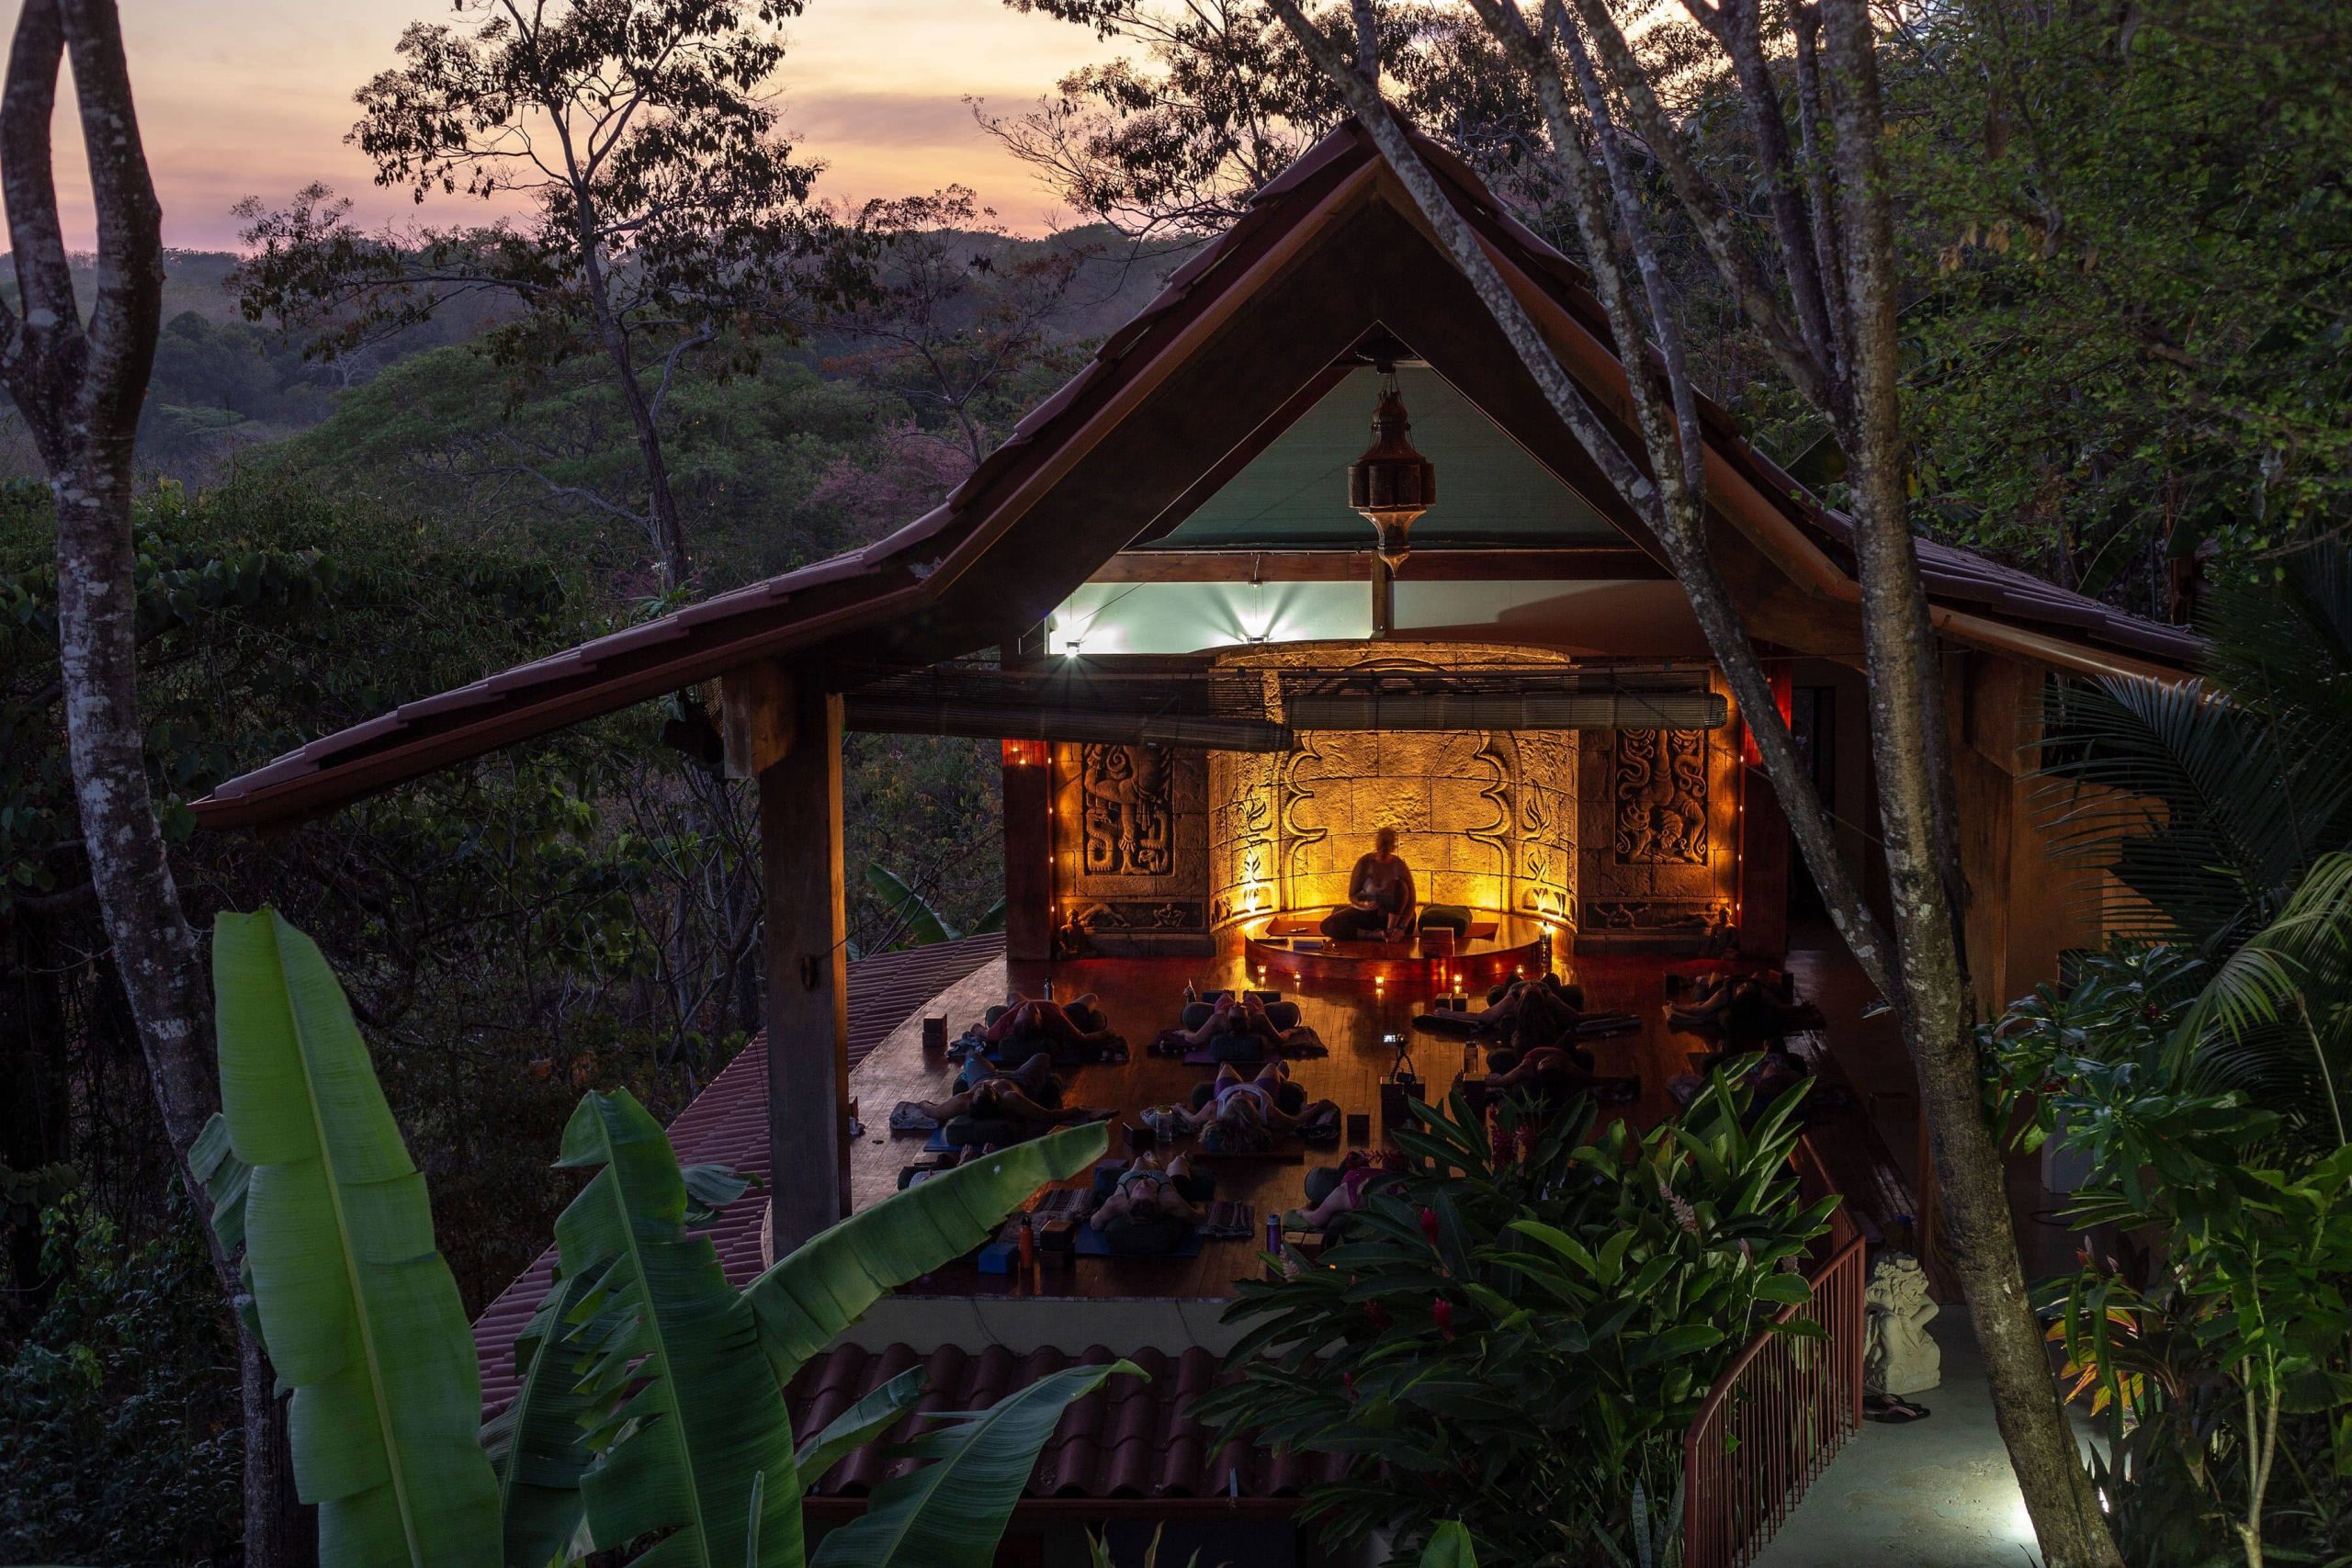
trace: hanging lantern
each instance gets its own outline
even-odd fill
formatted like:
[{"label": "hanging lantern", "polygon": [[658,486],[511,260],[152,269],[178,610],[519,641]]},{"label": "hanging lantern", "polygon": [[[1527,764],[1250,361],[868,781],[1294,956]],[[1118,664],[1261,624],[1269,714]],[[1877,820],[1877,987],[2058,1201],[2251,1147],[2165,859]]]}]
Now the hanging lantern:
[{"label": "hanging lantern", "polygon": [[1373,423],[1374,443],[1348,469],[1349,504],[1375,526],[1377,553],[1393,572],[1408,555],[1408,528],[1436,500],[1434,467],[1410,445],[1408,418],[1393,372],[1385,372]]}]

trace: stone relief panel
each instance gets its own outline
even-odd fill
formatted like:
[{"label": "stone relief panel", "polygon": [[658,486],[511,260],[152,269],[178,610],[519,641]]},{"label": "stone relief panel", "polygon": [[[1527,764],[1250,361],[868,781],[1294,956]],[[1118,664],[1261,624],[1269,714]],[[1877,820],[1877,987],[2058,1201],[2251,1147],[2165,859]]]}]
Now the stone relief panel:
[{"label": "stone relief panel", "polygon": [[1171,793],[1172,754],[1168,747],[1089,743],[1080,747],[1080,778],[1083,794],[1084,871],[1087,875],[1165,876],[1173,869],[1174,811]]},{"label": "stone relief panel", "polygon": [[1115,953],[1195,951],[1206,945],[1209,841],[1205,754],[1151,745],[1063,742],[1053,747],[1056,920],[1063,950]]},{"label": "stone relief panel", "polygon": [[1709,855],[1707,731],[1694,729],[1617,731],[1611,793],[1615,805],[1613,840],[1616,859],[1623,864],[1705,863]]},{"label": "stone relief panel", "polygon": [[1587,736],[1580,762],[1582,778],[1575,891],[1578,942],[1599,947],[1615,943],[1659,951],[1693,950],[1713,926],[1737,919],[1740,791],[1736,725],[1713,730],[1625,730]]}]

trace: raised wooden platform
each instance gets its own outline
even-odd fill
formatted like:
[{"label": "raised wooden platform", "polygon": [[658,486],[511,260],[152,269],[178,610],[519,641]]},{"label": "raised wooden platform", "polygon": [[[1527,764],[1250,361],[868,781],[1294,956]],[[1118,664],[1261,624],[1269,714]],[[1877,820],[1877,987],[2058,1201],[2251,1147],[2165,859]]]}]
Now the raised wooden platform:
[{"label": "raised wooden platform", "polygon": [[1426,930],[1403,942],[1333,941],[1321,935],[1322,910],[1306,913],[1283,913],[1249,921],[1240,927],[1244,953],[1252,975],[1274,980],[1419,988],[1434,996],[1467,987],[1480,991],[1514,976],[1542,972],[1553,963],[1555,930],[1542,921],[1487,911],[1477,911],[1467,933]]},{"label": "raised wooden platform", "polygon": [[[994,963],[910,1018],[857,1068],[851,1083],[869,1133],[853,1150],[853,1201],[863,1210],[896,1190],[900,1168],[920,1157],[923,1138],[888,1132],[888,1109],[899,1099],[934,1099],[949,1091],[956,1066],[921,1045],[921,1013],[945,1013],[951,1038],[1011,990],[1037,995],[1049,976],[1061,998],[1093,991],[1111,1023],[1132,1043],[1129,1062],[1077,1068],[1067,1075],[1072,1103],[1115,1108],[1131,1122],[1145,1107],[1182,1100],[1209,1072],[1143,1050],[1155,1032],[1177,1021],[1187,980],[1203,989],[1256,983],[1246,942],[1236,931],[1216,958],[1097,958],[1052,964]],[[1379,1142],[1378,1085],[1395,1066],[1399,1036],[1423,1080],[1442,1093],[1472,1055],[1462,1041],[1413,1032],[1410,1021],[1442,989],[1425,966],[1383,985],[1267,976],[1266,984],[1295,1000],[1329,1048],[1329,1055],[1294,1061],[1293,1075],[1308,1094],[1370,1115]],[[1257,1273],[1263,1235],[1247,1240],[1210,1240],[1196,1258],[1166,1259],[1082,1259],[1027,1278],[982,1275],[967,1263],[952,1266],[916,1286],[912,1293],[930,1297],[1119,1300],[1204,1304],[1230,1298],[1234,1280]],[[1689,1069],[1706,1041],[1668,1029],[1664,1014],[1664,958],[1613,953],[1577,957],[1563,965],[1586,987],[1592,1007],[1632,1012],[1643,1021],[1639,1032],[1589,1041],[1601,1074],[1641,1077],[1639,1098],[1613,1112],[1646,1128],[1673,1112],[1667,1079]],[[1820,1133],[1845,1180],[1883,1208],[1905,1202],[1905,1185],[1859,1098]],[[1310,1150],[1302,1163],[1218,1163],[1220,1196],[1252,1202],[1263,1215],[1300,1204],[1306,1172],[1342,1155],[1339,1148]],[[1824,997],[1834,1033],[1862,1027],[1857,1017],[1862,987],[1833,987]],[[1842,956],[1800,967],[1809,993],[1826,970],[1851,966]]]}]

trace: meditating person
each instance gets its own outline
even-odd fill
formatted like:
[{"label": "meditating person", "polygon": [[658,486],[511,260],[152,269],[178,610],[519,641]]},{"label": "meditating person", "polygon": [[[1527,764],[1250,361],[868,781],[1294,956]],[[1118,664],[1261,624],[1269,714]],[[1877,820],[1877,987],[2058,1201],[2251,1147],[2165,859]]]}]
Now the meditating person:
[{"label": "meditating person", "polygon": [[971,1089],[989,1080],[1010,1082],[1040,1105],[1057,1109],[1062,1105],[1066,1084],[1055,1068],[1051,1054],[1040,1051],[1012,1067],[997,1066],[978,1054],[967,1058],[958,1076],[958,1089]]},{"label": "meditating person", "polygon": [[1373,940],[1388,942],[1409,939],[1416,928],[1418,897],[1410,867],[1396,852],[1397,835],[1395,828],[1384,826],[1375,832],[1374,850],[1358,860],[1350,877],[1348,904],[1330,912],[1320,924],[1325,935],[1335,941]]},{"label": "meditating person", "polygon": [[1067,1045],[1099,1048],[1118,1044],[1121,1038],[1102,1025],[1102,1017],[1093,993],[1082,994],[1066,1006],[1055,1000],[1012,994],[1004,1010],[979,1032],[992,1048],[1014,1039],[1040,1038]]},{"label": "meditating person", "polygon": [[1048,1127],[1114,1118],[1117,1111],[1071,1107],[1049,1107],[1030,1097],[1013,1078],[993,1077],[940,1100],[904,1100],[894,1109],[890,1122],[894,1130],[926,1131],[925,1124],[942,1126],[959,1117],[980,1121],[1001,1121],[1010,1124],[1015,1137],[1030,1137]]},{"label": "meditating person", "polygon": [[1304,1091],[1288,1083],[1285,1066],[1278,1060],[1269,1062],[1254,1078],[1245,1078],[1230,1065],[1223,1065],[1192,1108],[1170,1108],[1176,1120],[1202,1134],[1203,1147],[1214,1153],[1250,1153],[1270,1148],[1276,1137],[1310,1122],[1329,1122],[1336,1126],[1340,1108],[1330,1100],[1305,1103]]},{"label": "meditating person", "polygon": [[1346,1216],[1363,1206],[1370,1195],[1402,1180],[1401,1173],[1365,1155],[1355,1153],[1340,1168],[1337,1183],[1319,1201],[1303,1208],[1287,1211],[1283,1217],[1285,1229],[1329,1233],[1340,1224]]},{"label": "meditating person", "polygon": [[1088,1224],[1097,1231],[1108,1231],[1118,1222],[1136,1223],[1169,1217],[1197,1224],[1201,1211],[1182,1194],[1179,1183],[1192,1173],[1184,1156],[1162,1151],[1155,1135],[1146,1129],[1131,1129],[1128,1143],[1132,1163],[1116,1178],[1112,1192],[1098,1204]]},{"label": "meditating person", "polygon": [[1183,1054],[1206,1049],[1221,1062],[1244,1062],[1281,1056],[1288,1048],[1320,1039],[1304,1023],[1285,1029],[1276,1023],[1265,1002],[1254,994],[1227,991],[1216,998],[1207,1017],[1196,1028],[1166,1030],[1155,1043],[1155,1049],[1170,1054]]}]

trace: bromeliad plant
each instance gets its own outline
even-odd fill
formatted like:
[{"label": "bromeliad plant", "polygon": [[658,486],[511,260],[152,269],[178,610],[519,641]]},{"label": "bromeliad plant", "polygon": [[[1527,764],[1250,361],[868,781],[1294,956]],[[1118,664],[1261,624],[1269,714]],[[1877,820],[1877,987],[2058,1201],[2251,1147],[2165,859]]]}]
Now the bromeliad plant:
[{"label": "bromeliad plant", "polygon": [[1408,1165],[1402,1180],[1352,1215],[1343,1239],[1312,1263],[1288,1254],[1282,1279],[1242,1282],[1227,1318],[1253,1325],[1233,1352],[1240,1378],[1205,1396],[1196,1408],[1228,1432],[1285,1448],[1353,1456],[1347,1477],[1310,1494],[1305,1514],[1344,1540],[1388,1529],[1405,1552],[1470,1539],[1444,1523],[1467,1520],[1481,1554],[1515,1564],[1633,1559],[1621,1543],[1656,1539],[1653,1498],[1679,1518],[1679,1438],[1722,1367],[1772,1315],[1808,1294],[1799,1266],[1837,1200],[1801,1204],[1790,1162],[1803,1084],[1752,1115],[1747,1091],[1727,1069],[1710,1081],[1682,1118],[1638,1137],[1584,1101],[1538,1125],[1506,1105],[1493,1138],[1459,1094],[1445,1108],[1413,1106],[1419,1125],[1396,1134]]},{"label": "bromeliad plant", "polygon": [[659,1123],[627,1092],[586,1095],[563,1134],[560,1164],[594,1173],[557,1222],[557,1274],[515,1351],[523,1386],[498,1420],[481,1427],[479,1365],[453,1279],[435,1247],[425,1182],[408,1157],[339,985],[314,945],[271,910],[216,921],[214,960],[223,1105],[198,1159],[224,1242],[243,1248],[254,1310],[280,1381],[291,1389],[294,1459],[300,1495],[319,1506],[322,1565],[546,1568],[607,1552],[639,1567],[985,1568],[1037,1454],[1065,1407],[1131,1364],[1072,1368],[922,1437],[923,1465],[876,1490],[865,1515],[805,1552],[799,1496],[845,1452],[899,1421],[924,1392],[920,1371],[892,1381],[796,1449],[783,1391],[797,1369],[890,1289],[969,1251],[1036,1187],[1089,1168],[1105,1146],[1101,1125],[1074,1128],[944,1173],[822,1233],[739,1292],[725,1280],[710,1240],[688,1229],[743,1184],[707,1167],[682,1170]]}]

